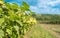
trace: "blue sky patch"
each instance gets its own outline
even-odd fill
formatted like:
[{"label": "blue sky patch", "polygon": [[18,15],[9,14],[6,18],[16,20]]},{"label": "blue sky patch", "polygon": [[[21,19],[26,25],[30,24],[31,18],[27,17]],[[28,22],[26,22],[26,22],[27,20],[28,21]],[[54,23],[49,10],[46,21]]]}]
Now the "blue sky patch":
[{"label": "blue sky patch", "polygon": [[[42,14],[60,14],[60,0],[23,0],[26,2],[30,5],[30,9],[34,12]],[[20,5],[22,4],[22,0],[4,0],[7,2],[13,3],[14,2]]]}]

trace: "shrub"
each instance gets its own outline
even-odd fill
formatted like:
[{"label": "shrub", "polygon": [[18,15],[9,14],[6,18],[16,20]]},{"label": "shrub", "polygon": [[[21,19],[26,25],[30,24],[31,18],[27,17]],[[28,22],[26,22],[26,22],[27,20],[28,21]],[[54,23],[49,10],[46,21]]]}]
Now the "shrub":
[{"label": "shrub", "polygon": [[26,33],[31,27],[32,25],[36,23],[36,19],[31,16],[32,14],[31,10],[29,9],[29,5],[25,2],[21,3],[24,5],[22,6],[20,6],[14,3],[10,4],[11,3],[6,3],[2,1],[0,1],[0,6],[1,4],[0,9],[0,18],[2,18],[2,21],[0,26],[0,30],[1,32],[0,33],[3,33],[1,34],[0,35],[0,38],[23,38],[23,37]]}]

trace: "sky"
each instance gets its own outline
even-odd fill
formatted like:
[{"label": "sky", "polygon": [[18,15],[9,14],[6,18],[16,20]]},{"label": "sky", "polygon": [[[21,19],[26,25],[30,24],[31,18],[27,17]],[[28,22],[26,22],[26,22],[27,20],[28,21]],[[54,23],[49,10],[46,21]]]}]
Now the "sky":
[{"label": "sky", "polygon": [[[30,6],[30,9],[34,12],[42,14],[60,14],[60,0],[23,0],[23,1],[27,2]],[[14,2],[18,4],[19,5],[23,4],[22,3],[22,0],[4,0],[7,2],[12,3]]]}]

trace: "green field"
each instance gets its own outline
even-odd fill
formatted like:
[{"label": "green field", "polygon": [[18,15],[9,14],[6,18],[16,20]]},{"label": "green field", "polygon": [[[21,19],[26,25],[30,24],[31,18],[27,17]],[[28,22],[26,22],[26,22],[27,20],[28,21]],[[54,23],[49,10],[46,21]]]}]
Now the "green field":
[{"label": "green field", "polygon": [[[56,35],[52,34],[54,33],[48,30],[41,26],[43,25],[44,27],[44,24],[40,25],[42,24],[36,24],[38,25],[34,25],[31,29],[25,36],[25,38],[57,38]],[[45,27],[46,27],[46,26],[45,25]]]}]

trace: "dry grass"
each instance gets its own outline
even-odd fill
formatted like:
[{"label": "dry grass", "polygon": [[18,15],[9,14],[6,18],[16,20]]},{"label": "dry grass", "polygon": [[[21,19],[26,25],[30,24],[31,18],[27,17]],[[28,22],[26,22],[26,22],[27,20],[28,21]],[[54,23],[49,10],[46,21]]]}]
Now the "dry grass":
[{"label": "dry grass", "polygon": [[60,25],[56,24],[40,24],[41,26],[51,32],[51,34],[55,35],[57,38],[60,38]]}]

